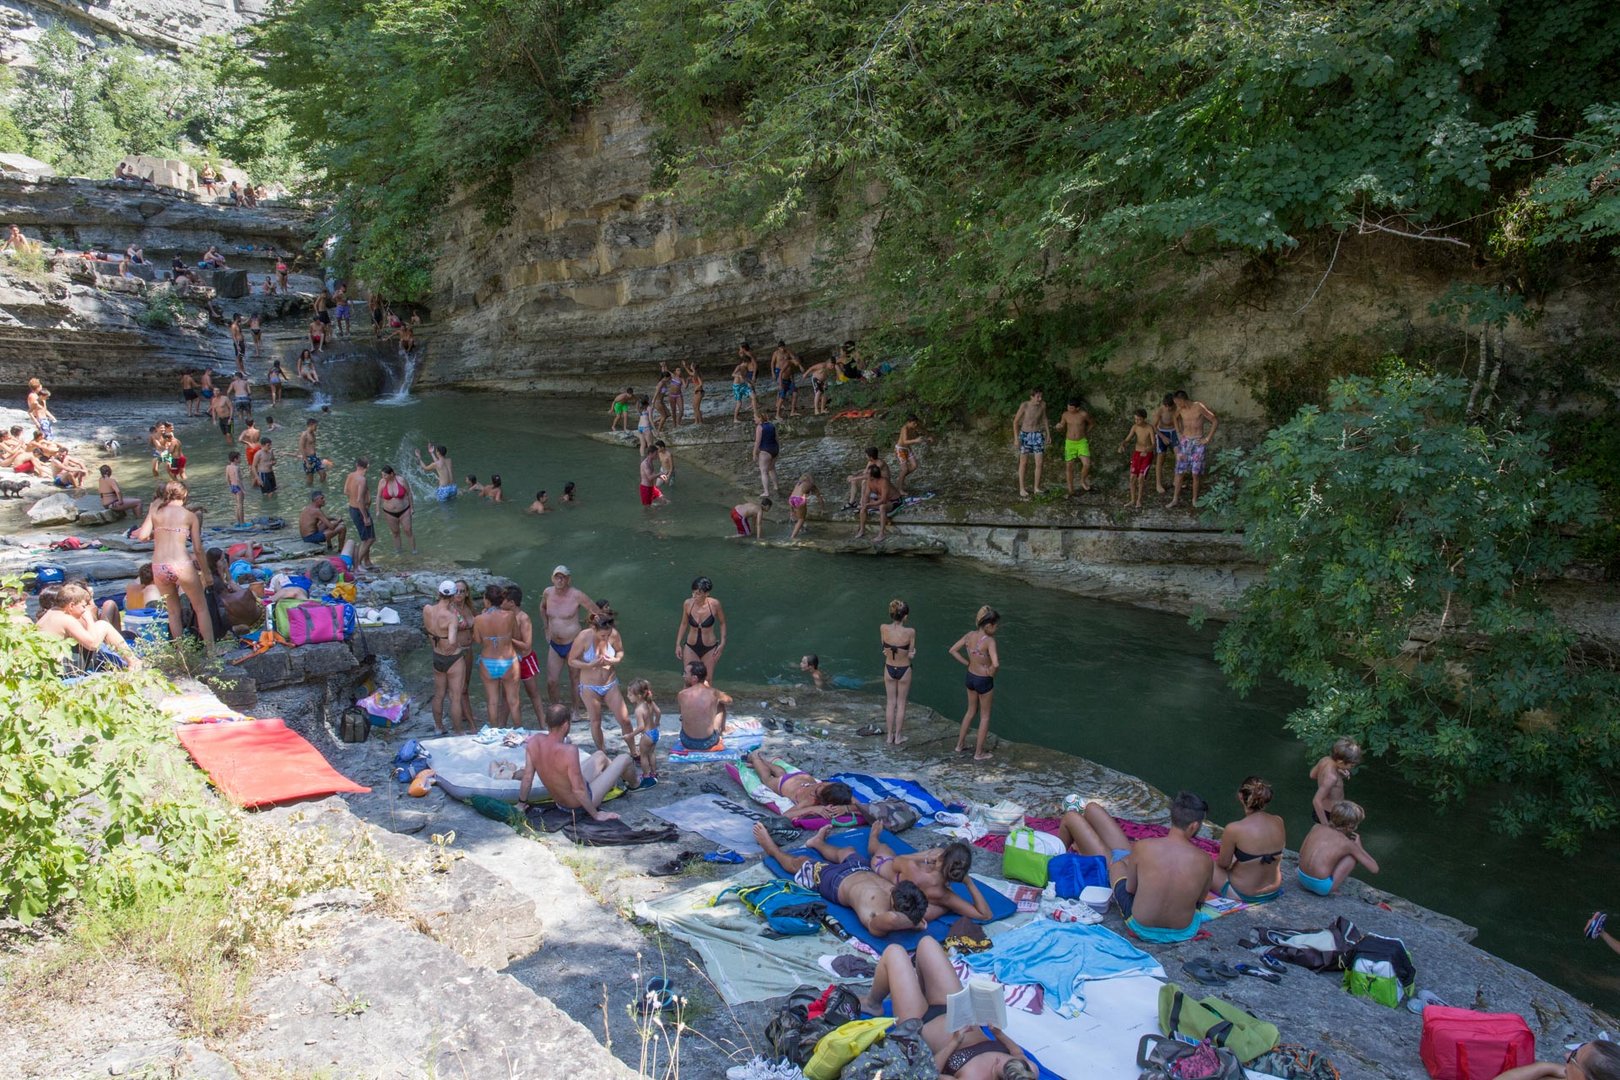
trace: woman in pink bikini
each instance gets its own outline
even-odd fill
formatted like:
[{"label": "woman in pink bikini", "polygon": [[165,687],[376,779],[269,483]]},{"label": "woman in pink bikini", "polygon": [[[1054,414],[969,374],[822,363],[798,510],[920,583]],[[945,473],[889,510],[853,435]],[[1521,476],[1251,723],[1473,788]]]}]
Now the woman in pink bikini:
[{"label": "woman in pink bikini", "polygon": [[213,584],[203,559],[194,563],[192,552],[204,553],[198,516],[185,507],[189,489],[183,482],[172,480],[162,485],[145,520],[135,534],[135,540],[153,540],[152,562],[154,582],[166,600],[172,641],[182,641],[181,592],[185,594],[197,616],[197,628],[209,648],[214,644],[214,632],[204,591]]}]

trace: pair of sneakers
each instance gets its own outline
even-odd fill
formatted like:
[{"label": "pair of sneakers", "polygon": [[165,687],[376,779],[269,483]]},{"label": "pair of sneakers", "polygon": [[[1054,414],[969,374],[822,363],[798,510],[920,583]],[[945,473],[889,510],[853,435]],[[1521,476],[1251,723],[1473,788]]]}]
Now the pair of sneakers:
[{"label": "pair of sneakers", "polygon": [[757,1055],[747,1063],[730,1067],[726,1073],[727,1080],[803,1080],[805,1074],[801,1069],[786,1060],[771,1061]]}]

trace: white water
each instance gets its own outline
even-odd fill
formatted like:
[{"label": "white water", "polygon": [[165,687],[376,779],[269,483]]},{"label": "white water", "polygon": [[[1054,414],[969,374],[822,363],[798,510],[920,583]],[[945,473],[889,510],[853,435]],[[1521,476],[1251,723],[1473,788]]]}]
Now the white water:
[{"label": "white water", "polygon": [[398,384],[394,391],[377,399],[377,404],[386,405],[402,405],[411,401],[410,390],[418,368],[421,350],[419,348],[404,354]]}]

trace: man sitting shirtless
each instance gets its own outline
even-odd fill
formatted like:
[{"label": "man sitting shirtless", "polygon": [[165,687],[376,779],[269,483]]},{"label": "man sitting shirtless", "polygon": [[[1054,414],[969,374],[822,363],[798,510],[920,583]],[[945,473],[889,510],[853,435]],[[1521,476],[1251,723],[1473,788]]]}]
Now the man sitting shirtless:
[{"label": "man sitting shirtless", "polygon": [[1107,858],[1114,897],[1126,919],[1126,926],[1145,942],[1170,943],[1188,940],[1198,933],[1202,919],[1199,909],[1213,882],[1214,860],[1192,842],[1207,817],[1208,805],[1201,797],[1183,790],[1171,801],[1169,833],[1164,837],[1131,841],[1104,808],[1095,802],[1086,804],[1084,815],[1073,811],[1064,814],[1058,835],[1079,853]]},{"label": "man sitting shirtless", "polygon": [[806,772],[787,769],[766,757],[761,749],[748,754],[747,763],[770,790],[792,802],[793,806],[782,814],[790,819],[845,816],[859,813],[852,790],[845,784],[836,782],[820,782]]},{"label": "man sitting shirtless", "polygon": [[825,837],[830,827],[824,827],[809,839],[808,846],[824,858],[819,859],[785,853],[761,823],[755,823],[753,837],[765,852],[793,874],[796,882],[819,893],[826,901],[853,908],[865,929],[880,937],[896,931],[919,929],[926,925],[928,902],[921,889],[909,882],[894,883],[873,869],[872,865],[853,850],[828,844]]},{"label": "man sitting shirtless", "polygon": [[571,708],[563,705],[549,705],[545,714],[546,732],[530,736],[525,745],[525,762],[520,779],[519,808],[526,809],[534,778],[538,777],[557,807],[581,811],[597,821],[619,820],[619,814],[599,810],[601,802],[623,777],[626,788],[637,787],[639,779],[628,753],[622,753],[610,760],[604,752],[597,751],[582,766],[577,748],[567,741],[573,716]]}]

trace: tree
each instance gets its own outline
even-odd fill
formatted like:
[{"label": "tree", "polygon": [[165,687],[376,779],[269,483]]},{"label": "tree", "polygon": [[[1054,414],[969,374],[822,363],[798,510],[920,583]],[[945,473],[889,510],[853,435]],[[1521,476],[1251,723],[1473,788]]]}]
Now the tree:
[{"label": "tree", "polygon": [[1237,462],[1211,499],[1267,568],[1218,640],[1217,659],[1240,693],[1275,675],[1305,691],[1307,702],[1288,717],[1288,727],[1316,746],[1348,733],[1393,763],[1416,787],[1449,804],[1477,795],[1491,799],[1504,832],[1538,832],[1549,845],[1573,850],[1585,834],[1620,825],[1620,675],[1583,655],[1573,633],[1560,623],[1539,586],[1568,565],[1572,547],[1565,533],[1594,523],[1596,494],[1551,466],[1544,436],[1502,418],[1484,427],[1466,417],[1469,383],[1398,368],[1380,379],[1352,378],[1332,383],[1325,408],[1306,407]]}]

